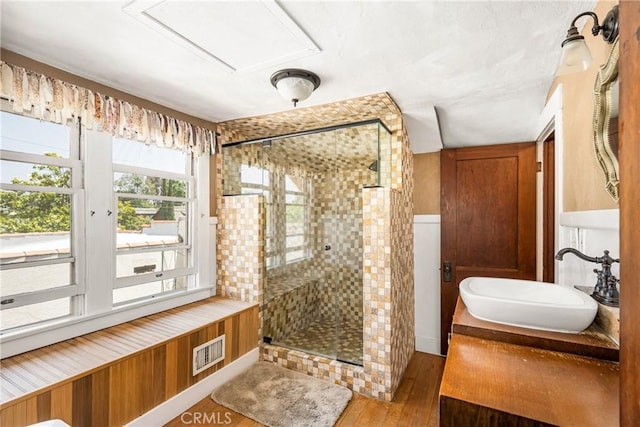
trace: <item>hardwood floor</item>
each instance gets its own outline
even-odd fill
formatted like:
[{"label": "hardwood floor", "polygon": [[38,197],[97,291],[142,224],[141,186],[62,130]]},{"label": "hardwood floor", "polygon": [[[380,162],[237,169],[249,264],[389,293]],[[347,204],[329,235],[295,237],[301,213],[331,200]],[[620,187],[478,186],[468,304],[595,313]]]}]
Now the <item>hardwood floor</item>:
[{"label": "hardwood floor", "polygon": [[[384,402],[355,393],[336,425],[341,427],[356,426],[388,426],[392,425],[421,426],[439,426],[439,416],[438,393],[446,359],[442,357],[416,351],[412,357],[400,385],[392,402]],[[170,427],[189,425],[261,426],[254,421],[217,404],[207,396],[184,413],[167,424]]]}]

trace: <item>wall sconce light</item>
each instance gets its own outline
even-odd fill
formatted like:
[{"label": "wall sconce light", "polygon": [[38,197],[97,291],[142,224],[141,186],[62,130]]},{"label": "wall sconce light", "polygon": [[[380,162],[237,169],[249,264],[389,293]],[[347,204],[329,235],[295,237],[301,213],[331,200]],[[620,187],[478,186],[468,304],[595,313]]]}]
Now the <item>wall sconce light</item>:
[{"label": "wall sconce light", "polygon": [[618,29],[619,23],[618,18],[619,14],[618,7],[616,4],[607,14],[602,26],[599,25],[599,21],[597,15],[593,12],[585,12],[580,14],[574,18],[568,31],[566,39],[562,43],[562,52],[556,75],[563,75],[586,70],[590,65],[592,58],[583,36],[579,34],[575,24],[578,19],[583,16],[591,16],[595,22],[591,31],[594,37],[601,33],[604,40],[609,43],[613,43],[618,35]]},{"label": "wall sconce light", "polygon": [[314,73],[300,69],[283,69],[272,74],[270,79],[271,83],[278,91],[282,97],[289,101],[293,102],[294,108],[298,102],[307,99],[315,89],[319,88],[320,82],[320,78]]}]

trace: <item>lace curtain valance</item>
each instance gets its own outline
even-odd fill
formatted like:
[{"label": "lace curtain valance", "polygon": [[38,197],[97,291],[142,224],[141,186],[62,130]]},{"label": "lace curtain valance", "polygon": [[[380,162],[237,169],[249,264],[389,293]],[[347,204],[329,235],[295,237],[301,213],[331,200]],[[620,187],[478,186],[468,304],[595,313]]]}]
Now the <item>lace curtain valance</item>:
[{"label": "lace curtain valance", "polygon": [[84,125],[88,128],[107,132],[114,136],[137,140],[150,144],[177,149],[198,155],[215,151],[215,135],[214,131],[162,114],[56,79],[16,66],[0,61],[0,96],[10,101],[15,112],[28,114],[39,119],[59,123],[65,123],[70,119],[81,118]]}]

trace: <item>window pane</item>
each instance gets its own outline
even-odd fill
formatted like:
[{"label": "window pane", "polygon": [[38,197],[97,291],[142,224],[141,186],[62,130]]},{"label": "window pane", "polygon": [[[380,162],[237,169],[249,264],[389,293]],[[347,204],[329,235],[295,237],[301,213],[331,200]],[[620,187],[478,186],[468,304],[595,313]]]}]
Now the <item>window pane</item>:
[{"label": "window pane", "polygon": [[72,284],[72,263],[56,264],[12,269],[0,271],[0,296],[5,297],[5,296],[48,289],[64,286]]},{"label": "window pane", "polygon": [[188,225],[188,210],[187,203],[146,199],[138,199],[118,198],[118,223],[117,248],[154,246],[183,243],[188,243],[187,237]]},{"label": "window pane", "polygon": [[304,244],[304,236],[300,235],[296,236],[287,236],[286,239],[286,247],[289,248],[301,246]]},{"label": "window pane", "polygon": [[296,260],[304,258],[305,252],[304,254],[304,250],[296,250],[298,251],[294,251],[288,252],[286,254],[286,262],[290,262]]},{"label": "window pane", "polygon": [[113,162],[117,164],[127,165],[159,170],[175,173],[183,174],[187,172],[187,163],[188,155],[182,151],[150,145],[137,141],[119,138],[113,138]]},{"label": "window pane", "polygon": [[273,257],[267,257],[266,260],[266,266],[267,268],[271,268],[271,267],[275,266],[275,257],[271,256]]},{"label": "window pane", "polygon": [[71,314],[70,305],[70,298],[65,298],[49,301],[3,310],[0,313],[0,329],[4,330],[37,322],[53,319]]},{"label": "window pane", "polygon": [[249,187],[243,186],[241,189],[241,194],[245,194],[243,195],[250,194],[263,194],[263,189],[256,187]]},{"label": "window pane", "polygon": [[289,229],[289,225],[299,225],[301,226],[304,221],[304,206],[298,205],[286,205],[286,216],[287,230],[287,234],[292,234]]},{"label": "window pane", "polygon": [[303,185],[304,179],[299,177],[294,177],[287,175],[285,178],[285,190],[288,191],[299,192],[303,192]]},{"label": "window pane", "polygon": [[0,173],[2,183],[7,183],[39,186],[43,186],[65,188],[69,188],[71,183],[71,169],[62,167],[49,165],[20,162],[5,160],[0,160]]},{"label": "window pane", "polygon": [[60,157],[68,158],[70,154],[70,128],[64,125],[42,121],[35,119],[5,112],[0,112],[0,149],[41,155],[48,154],[54,154]]},{"label": "window pane", "polygon": [[130,254],[122,253],[117,256],[116,270],[118,278],[153,272],[159,272],[188,267],[188,252],[185,248],[184,250],[168,250],[155,252],[151,252]]},{"label": "window pane", "polygon": [[188,283],[188,276],[185,276],[177,278],[147,283],[139,285],[115,289],[113,291],[113,301],[114,305],[133,300],[150,297],[154,295],[158,295],[164,293],[179,290],[186,290]]},{"label": "window pane", "polygon": [[[125,193],[142,195],[157,196],[187,197],[187,182],[182,180],[175,180],[150,176],[145,176],[127,173],[114,173],[114,192],[119,193]],[[138,202],[144,204],[144,201]]]},{"label": "window pane", "polygon": [[[60,245],[68,251],[69,245],[69,233],[71,222],[71,195],[46,192],[29,192],[0,190],[0,232],[3,236],[3,246],[2,251],[13,252],[19,244],[23,251],[61,249]],[[30,238],[17,239],[6,243],[13,247],[5,248],[4,234],[30,233]]]},{"label": "window pane", "polygon": [[269,171],[259,167],[244,165],[244,163],[241,167],[241,183],[255,184],[268,187],[269,185]]},{"label": "window pane", "polygon": [[305,203],[304,196],[300,195],[290,194],[286,194],[286,203],[289,204],[297,204],[301,205]]}]

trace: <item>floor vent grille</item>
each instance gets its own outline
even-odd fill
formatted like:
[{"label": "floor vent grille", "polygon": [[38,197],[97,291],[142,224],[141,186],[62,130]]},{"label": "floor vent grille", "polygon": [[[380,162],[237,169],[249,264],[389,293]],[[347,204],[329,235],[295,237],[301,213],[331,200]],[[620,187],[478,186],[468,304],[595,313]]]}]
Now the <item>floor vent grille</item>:
[{"label": "floor vent grille", "polygon": [[193,349],[193,374],[194,376],[225,359],[225,335],[216,338]]}]

